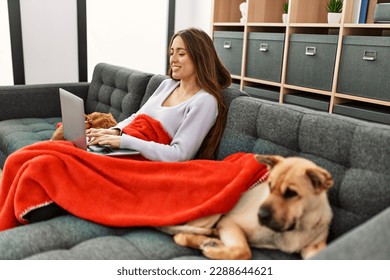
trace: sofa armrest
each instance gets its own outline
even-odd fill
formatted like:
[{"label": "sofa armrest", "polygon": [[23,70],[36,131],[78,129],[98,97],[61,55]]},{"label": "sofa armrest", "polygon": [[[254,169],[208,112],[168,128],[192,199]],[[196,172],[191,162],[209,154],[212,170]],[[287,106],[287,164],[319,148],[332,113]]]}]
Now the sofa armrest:
[{"label": "sofa armrest", "polygon": [[83,82],[79,83],[48,84],[34,85],[0,86],[0,102],[1,106],[0,115],[0,121],[9,119],[28,118],[34,117],[38,118],[57,117],[61,116],[59,97],[59,88],[63,88],[86,100],[89,86],[89,83]]},{"label": "sofa armrest", "polygon": [[390,258],[390,211],[390,207],[389,207],[369,220],[329,244],[329,246],[314,257],[313,259],[324,260],[348,259],[349,260],[389,260]]}]

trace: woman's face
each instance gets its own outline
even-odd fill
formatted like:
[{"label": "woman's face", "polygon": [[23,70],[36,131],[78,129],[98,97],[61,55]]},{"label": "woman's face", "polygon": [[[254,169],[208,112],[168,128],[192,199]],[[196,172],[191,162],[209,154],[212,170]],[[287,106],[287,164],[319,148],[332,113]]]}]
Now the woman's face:
[{"label": "woman's face", "polygon": [[190,80],[196,78],[196,74],[195,67],[193,62],[190,58],[187,52],[184,42],[180,36],[176,36],[171,45],[170,54],[170,64],[172,71],[172,78],[179,80]]}]

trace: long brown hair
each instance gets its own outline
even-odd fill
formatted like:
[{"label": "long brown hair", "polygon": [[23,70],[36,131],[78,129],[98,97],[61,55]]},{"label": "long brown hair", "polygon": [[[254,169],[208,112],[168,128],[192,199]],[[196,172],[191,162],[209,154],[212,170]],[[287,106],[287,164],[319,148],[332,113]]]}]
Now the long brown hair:
[{"label": "long brown hair", "polygon": [[[218,115],[215,123],[204,140],[195,158],[211,159],[215,159],[223,133],[226,122],[227,114],[227,109],[222,92],[222,89],[229,86],[232,80],[229,72],[220,60],[214,47],[213,41],[207,33],[199,29],[194,28],[190,28],[178,32],[172,36],[169,46],[169,51],[174,39],[179,35],[184,42],[188,55],[195,65],[196,73],[196,81],[199,87],[200,87],[216,98],[218,105]],[[171,68],[169,66],[168,74],[173,80]]]}]

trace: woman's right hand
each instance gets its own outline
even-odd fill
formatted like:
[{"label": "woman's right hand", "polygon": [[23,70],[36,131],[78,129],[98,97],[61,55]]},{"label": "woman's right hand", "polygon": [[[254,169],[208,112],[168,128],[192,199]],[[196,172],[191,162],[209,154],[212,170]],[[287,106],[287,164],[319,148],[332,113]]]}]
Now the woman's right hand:
[{"label": "woman's right hand", "polygon": [[89,143],[92,142],[96,142],[96,140],[103,136],[109,135],[118,136],[120,135],[120,130],[116,129],[105,129],[89,128],[91,129],[87,129],[86,134]]}]

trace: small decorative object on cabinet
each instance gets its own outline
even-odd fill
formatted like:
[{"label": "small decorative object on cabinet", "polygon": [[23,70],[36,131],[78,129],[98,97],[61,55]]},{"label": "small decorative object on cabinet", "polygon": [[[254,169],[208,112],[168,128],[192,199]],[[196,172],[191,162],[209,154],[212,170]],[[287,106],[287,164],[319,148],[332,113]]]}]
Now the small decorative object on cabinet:
[{"label": "small decorative object on cabinet", "polygon": [[282,8],[283,12],[282,17],[282,21],[284,24],[287,23],[288,15],[288,1],[287,1],[283,3]]},{"label": "small decorative object on cabinet", "polygon": [[239,6],[239,7],[241,14],[240,22],[242,23],[246,23],[247,19],[247,4],[246,2],[242,2]]},{"label": "small decorative object on cabinet", "polygon": [[343,8],[343,0],[329,0],[326,6],[326,8],[328,12],[328,23],[333,24],[335,24],[340,23],[342,10]]}]

